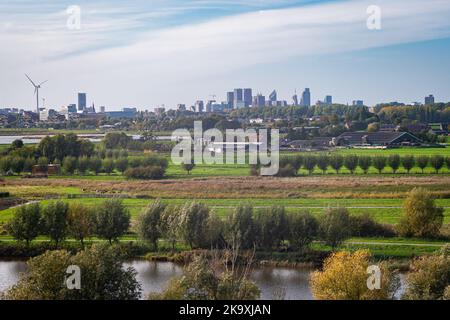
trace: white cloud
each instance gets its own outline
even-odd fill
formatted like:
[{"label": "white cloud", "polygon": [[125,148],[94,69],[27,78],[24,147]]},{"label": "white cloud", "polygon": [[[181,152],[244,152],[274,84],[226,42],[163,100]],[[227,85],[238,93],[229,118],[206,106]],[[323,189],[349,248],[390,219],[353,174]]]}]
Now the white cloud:
[{"label": "white cloud", "polygon": [[[232,77],[238,76],[241,69],[253,65],[261,65],[293,57],[317,54],[329,54],[439,38],[450,36],[450,2],[446,0],[378,0],[377,4],[382,8],[382,31],[371,31],[366,28],[366,9],[373,1],[350,0],[288,9],[259,11],[214,19],[209,21],[166,28],[144,29],[143,20],[174,14],[177,9],[171,11],[143,12],[113,18],[98,14],[103,11],[93,6],[90,10],[91,16],[84,20],[81,31],[76,33],[65,30],[61,12],[47,16],[46,22],[36,32],[26,26],[11,33],[11,27],[0,29],[0,38],[3,48],[0,54],[0,68],[7,71],[0,77],[0,84],[17,94],[16,85],[25,90],[22,77],[25,70],[51,78],[49,85],[56,89],[49,94],[48,101],[58,104],[68,103],[63,96],[72,93],[72,88],[94,92],[108,105],[119,105],[128,101],[141,107],[166,101],[172,104],[182,97],[162,97],[172,91],[174,85],[195,81],[206,83],[226,74]],[[194,1],[191,5],[205,6],[209,1]],[[141,27],[139,32],[131,34],[122,31]],[[30,16],[35,22],[43,19]],[[9,103],[0,97],[0,103]]]}]

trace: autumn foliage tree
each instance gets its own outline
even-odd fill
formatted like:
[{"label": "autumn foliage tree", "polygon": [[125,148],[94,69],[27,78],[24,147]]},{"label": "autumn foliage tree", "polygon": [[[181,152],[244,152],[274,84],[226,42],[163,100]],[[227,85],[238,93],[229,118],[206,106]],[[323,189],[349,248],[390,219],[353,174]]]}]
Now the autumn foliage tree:
[{"label": "autumn foliage tree", "polygon": [[333,254],[325,260],[322,271],[316,271],[312,274],[310,282],[313,295],[317,300],[383,300],[392,299],[399,286],[399,282],[395,273],[390,272],[384,263],[379,264],[381,272],[380,289],[370,290],[368,284],[369,275],[367,271],[371,263],[371,256],[368,250],[360,250],[353,253],[349,252],[337,252]]},{"label": "autumn foliage tree", "polygon": [[410,192],[403,205],[403,215],[400,221],[398,228],[401,235],[406,236],[429,237],[437,237],[440,233],[440,228],[442,227],[444,216],[444,209],[436,206],[434,200],[429,192],[421,188],[415,188]]}]

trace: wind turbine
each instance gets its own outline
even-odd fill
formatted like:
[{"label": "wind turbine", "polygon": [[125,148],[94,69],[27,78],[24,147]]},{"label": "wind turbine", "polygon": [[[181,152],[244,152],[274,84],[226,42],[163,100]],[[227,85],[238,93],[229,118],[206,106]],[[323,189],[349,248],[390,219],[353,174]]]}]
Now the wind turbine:
[{"label": "wind turbine", "polygon": [[26,74],[25,75],[34,87],[35,88],[36,100],[36,109],[38,116],[40,111],[39,108],[39,90],[43,84],[47,82],[49,80],[47,80],[43,82],[38,85],[36,85],[30,77]]}]

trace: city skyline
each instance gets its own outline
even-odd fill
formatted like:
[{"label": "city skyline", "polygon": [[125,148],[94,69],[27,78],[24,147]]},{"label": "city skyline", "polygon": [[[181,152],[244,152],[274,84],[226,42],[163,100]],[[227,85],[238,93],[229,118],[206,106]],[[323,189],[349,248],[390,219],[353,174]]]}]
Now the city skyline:
[{"label": "city skyline", "polygon": [[408,103],[420,100],[433,93],[437,101],[450,101],[450,63],[446,55],[450,48],[450,2],[440,0],[421,1],[417,0],[378,1],[382,14],[382,30],[368,30],[366,26],[368,1],[304,1],[298,0],[266,1],[204,1],[156,1],[151,6],[143,1],[131,1],[124,5],[94,1],[79,1],[81,12],[81,30],[68,30],[66,25],[68,1],[35,3],[28,1],[0,5],[0,38],[2,42],[0,86],[0,107],[18,107],[32,110],[36,100],[22,74],[27,73],[33,78],[50,80],[40,93],[48,105],[57,108],[77,102],[74,98],[78,92],[88,92],[88,105],[94,101],[114,111],[128,105],[147,110],[163,105],[174,108],[180,103],[189,105],[198,100],[206,101],[215,94],[218,101],[227,101],[225,88],[253,88],[253,96],[260,91],[267,97],[275,87],[278,95],[289,102],[296,89],[300,96],[302,88],[312,88],[311,104],[327,95],[332,95],[335,102],[352,104],[352,100],[362,100],[370,106],[380,102],[398,101]]}]

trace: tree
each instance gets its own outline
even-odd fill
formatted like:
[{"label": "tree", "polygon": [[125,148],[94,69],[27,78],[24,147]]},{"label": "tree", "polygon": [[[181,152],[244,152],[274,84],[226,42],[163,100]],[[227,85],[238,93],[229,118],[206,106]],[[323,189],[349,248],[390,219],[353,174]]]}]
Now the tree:
[{"label": "tree", "polygon": [[114,161],[110,158],[105,158],[102,162],[102,167],[104,172],[108,174],[108,175],[112,173],[114,169]]},{"label": "tree", "polygon": [[116,241],[118,237],[122,236],[128,230],[130,223],[130,216],[129,212],[125,207],[121,201],[117,199],[109,199],[104,202],[97,210],[95,214],[95,220],[96,232],[99,237],[103,238],[108,240],[111,245],[113,240]]},{"label": "tree", "polygon": [[17,157],[11,157],[10,168],[14,173],[20,174],[23,170],[24,164],[25,161],[24,158],[15,156]]},{"label": "tree", "polygon": [[356,155],[349,155],[344,158],[344,166],[353,174],[358,165],[358,156]]},{"label": "tree", "polygon": [[181,223],[180,215],[181,211],[181,207],[177,206],[167,206],[162,215],[161,220],[161,229],[163,237],[172,244],[172,250],[174,250],[177,241],[181,233],[180,227]]},{"label": "tree", "polygon": [[322,170],[322,173],[325,174],[328,168],[329,162],[329,157],[326,155],[322,154],[317,157],[317,165],[320,170]]},{"label": "tree", "polygon": [[93,210],[85,206],[80,203],[72,203],[69,205],[67,217],[68,224],[67,226],[68,234],[80,242],[84,248],[84,239],[92,235],[95,231]]},{"label": "tree", "polygon": [[161,200],[157,200],[151,204],[138,216],[136,226],[136,230],[140,239],[151,242],[155,251],[158,247],[158,241],[162,234],[161,229],[161,218],[163,213],[167,206],[163,204],[159,201]]},{"label": "tree", "polygon": [[417,157],[417,165],[421,170],[423,175],[424,172],[424,170],[428,165],[429,161],[429,157],[427,156],[422,155],[422,156]]},{"label": "tree", "polygon": [[60,242],[65,239],[67,231],[67,217],[68,207],[67,203],[60,201],[50,202],[43,210],[42,221],[42,225],[44,233],[49,236],[51,240],[55,241],[57,247]]},{"label": "tree", "polygon": [[390,168],[391,167],[392,169],[394,174],[396,173],[400,166],[401,162],[400,156],[396,154],[394,154],[389,156],[387,162]]},{"label": "tree", "polygon": [[207,232],[207,223],[209,215],[209,209],[206,205],[199,203],[194,202],[190,203],[187,203],[181,207],[179,218],[180,220],[180,232],[183,239],[191,248],[200,248],[207,245],[208,236],[206,230]]},{"label": "tree", "polygon": [[331,246],[333,249],[343,242],[342,241],[351,236],[351,221],[350,216],[347,209],[343,208],[328,208],[325,212],[319,219],[319,230],[320,238],[325,241],[326,244]]},{"label": "tree", "polygon": [[183,170],[187,171],[188,175],[190,175],[190,172],[194,169],[195,165],[194,163],[182,163],[181,165],[183,169]]},{"label": "tree", "polygon": [[415,300],[437,300],[448,299],[448,292],[450,284],[450,248],[448,245],[432,255],[426,255],[416,258],[410,265],[409,272],[406,279],[408,284],[406,291],[402,297],[402,299]]},{"label": "tree", "polygon": [[439,155],[433,155],[430,159],[430,163],[433,168],[435,169],[436,173],[436,174],[440,172],[438,171],[444,166],[445,160],[443,156]]},{"label": "tree", "polygon": [[227,226],[227,238],[228,242],[234,244],[240,248],[245,249],[251,249],[255,247],[256,243],[256,228],[255,223],[253,219],[253,208],[249,206],[239,206],[234,209],[232,214],[228,217]]},{"label": "tree", "polygon": [[4,174],[5,174],[10,170],[11,162],[11,157],[7,156],[0,158],[0,171]]},{"label": "tree", "polygon": [[431,237],[437,237],[440,233],[440,228],[442,227],[444,216],[444,209],[436,206],[431,194],[427,191],[421,188],[414,188],[405,200],[403,206],[403,215],[398,226],[400,233],[404,236]]},{"label": "tree", "polygon": [[353,253],[349,252],[337,252],[333,254],[325,260],[322,271],[316,271],[312,274],[310,282],[313,295],[317,300],[381,300],[394,299],[394,295],[399,287],[399,278],[395,273],[391,273],[384,262],[378,265],[381,271],[381,278],[380,289],[370,290],[367,285],[369,276],[367,270],[369,266],[371,257],[369,251],[363,250],[359,250]]},{"label": "tree", "polygon": [[23,147],[24,145],[23,141],[19,139],[14,140],[11,144],[11,149],[19,149]]},{"label": "tree", "polygon": [[26,172],[30,172],[32,171],[32,167],[34,166],[36,162],[35,162],[34,158],[29,157],[25,159],[23,167],[23,171]]},{"label": "tree", "polygon": [[39,157],[37,161],[37,165],[42,166],[40,167],[47,168],[49,163],[49,162],[48,158],[44,156],[45,157]]},{"label": "tree", "polygon": [[100,158],[98,157],[90,157],[88,163],[88,169],[94,172],[96,176],[101,170],[102,166],[102,162]]},{"label": "tree", "polygon": [[378,172],[381,174],[383,170],[386,166],[387,161],[386,157],[382,156],[377,156],[372,159],[373,166],[378,170]]},{"label": "tree", "polygon": [[344,159],[341,155],[337,154],[333,154],[330,158],[330,165],[336,172],[338,174],[343,165],[344,161]]},{"label": "tree", "polygon": [[242,265],[237,266],[237,260],[238,254],[232,250],[227,250],[222,256],[209,260],[204,255],[196,256],[192,262],[184,270],[182,277],[171,280],[167,289],[161,293],[154,293],[149,296],[150,299],[161,300],[254,300],[260,298],[260,291],[254,282],[249,279],[251,258],[246,258],[247,262]]},{"label": "tree", "polygon": [[68,156],[64,158],[62,164],[63,170],[68,174],[73,174],[75,171],[77,166],[77,162],[76,158],[71,156]]},{"label": "tree", "polygon": [[296,214],[291,214],[289,217],[289,235],[288,239],[291,246],[298,249],[302,249],[309,245],[318,234],[318,222],[308,211],[304,211]]},{"label": "tree", "polygon": [[271,207],[260,211],[256,217],[256,224],[258,228],[258,234],[259,238],[258,242],[261,247],[268,250],[272,249],[274,247],[279,247],[282,242],[288,237],[289,233],[289,229],[288,218],[285,211],[285,208],[281,206],[273,206]]},{"label": "tree", "polygon": [[78,159],[77,167],[78,171],[79,174],[83,174],[87,171],[90,164],[88,163],[90,162],[88,157],[87,156],[83,156]]},{"label": "tree", "polygon": [[445,158],[445,162],[448,170],[450,170],[450,156],[448,156]]},{"label": "tree", "polygon": [[30,203],[32,204],[22,205],[16,209],[12,219],[7,225],[7,229],[10,234],[18,241],[25,240],[28,247],[30,242],[38,236],[40,231],[41,215],[41,211],[39,203]]},{"label": "tree", "polygon": [[410,155],[405,155],[407,156],[402,157],[401,161],[403,168],[407,171],[408,175],[413,167],[414,169],[415,164],[415,160],[414,156]]},{"label": "tree", "polygon": [[115,167],[118,171],[122,173],[127,169],[128,165],[128,159],[125,157],[119,157],[115,162]]},{"label": "tree", "polygon": [[[6,299],[13,300],[138,300],[141,295],[141,288],[136,278],[136,271],[131,267],[123,268],[124,257],[117,248],[95,243],[93,246],[77,253],[76,255],[72,255],[68,252],[63,250],[48,251],[42,255],[32,258],[28,262],[28,272],[23,274],[17,283],[5,293]],[[81,290],[69,290],[66,284],[67,271],[68,267],[73,265],[78,266],[81,272]]]},{"label": "tree", "polygon": [[308,171],[309,174],[312,174],[317,163],[317,158],[314,156],[307,156],[303,158],[303,164],[304,168]]},{"label": "tree", "polygon": [[366,175],[368,172],[368,171],[372,164],[372,158],[368,156],[360,156],[358,160],[358,164],[359,166],[363,171]]}]

